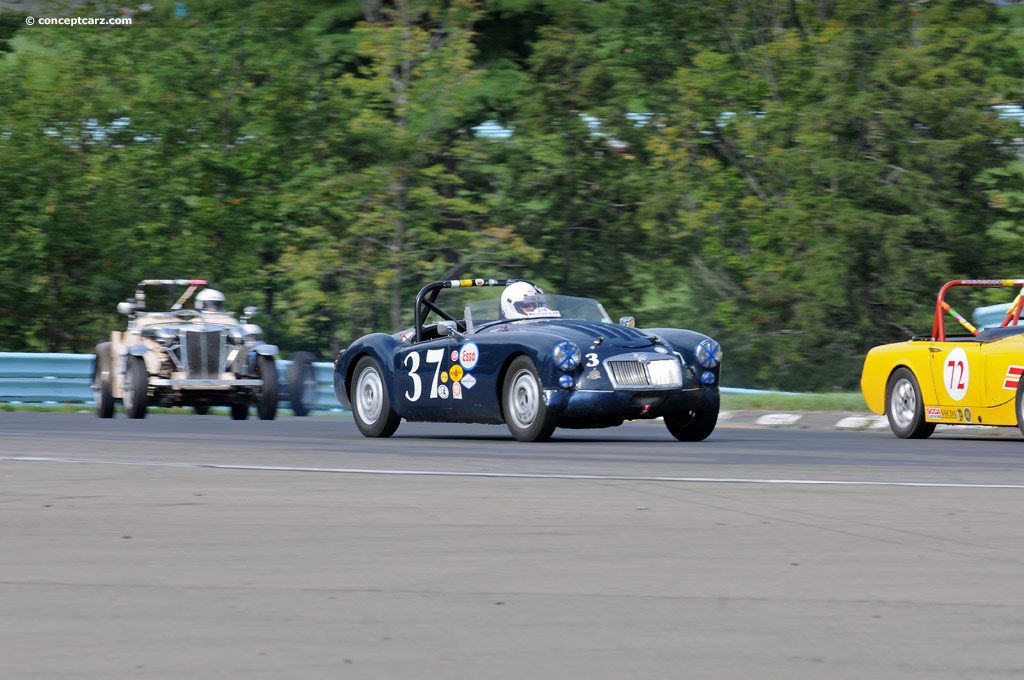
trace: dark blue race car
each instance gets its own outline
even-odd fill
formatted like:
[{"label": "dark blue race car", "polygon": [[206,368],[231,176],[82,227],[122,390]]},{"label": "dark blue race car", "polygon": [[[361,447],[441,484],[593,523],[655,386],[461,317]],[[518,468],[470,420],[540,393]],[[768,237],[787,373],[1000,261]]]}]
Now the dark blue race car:
[{"label": "dark blue race car", "polygon": [[[615,325],[596,299],[543,294],[532,282],[515,280],[475,279],[431,282],[416,295],[414,328],[393,334],[374,333],[361,338],[337,355],[333,388],[341,404],[351,408],[359,430],[367,437],[391,437],[403,418],[410,421],[505,423],[517,441],[540,441],[549,438],[555,427],[584,428],[617,426],[625,420],[663,418],[671,434],[681,441],[702,441],[714,431],[719,411],[719,384],[722,350],[718,342],[698,332],[668,328],[636,329],[628,316]],[[504,286],[501,297],[482,299],[478,287]]]}]

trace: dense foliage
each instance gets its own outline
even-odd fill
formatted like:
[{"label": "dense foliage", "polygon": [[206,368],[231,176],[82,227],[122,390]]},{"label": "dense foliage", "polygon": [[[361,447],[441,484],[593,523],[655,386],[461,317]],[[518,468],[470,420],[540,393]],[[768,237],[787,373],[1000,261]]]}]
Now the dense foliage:
[{"label": "dense foliage", "polygon": [[[1019,7],[996,8],[983,0],[673,0],[306,0],[196,0],[134,12],[132,26],[27,26],[15,12],[0,17],[0,351],[85,351],[124,321],[112,311],[142,277],[205,277],[227,294],[232,309],[256,303],[268,336],[287,350],[312,349],[326,359],[361,333],[409,325],[412,296],[427,280],[469,276],[524,276],[558,292],[599,297],[613,315],[634,314],[642,326],[686,326],[715,335],[727,349],[725,384],[797,390],[853,388],[867,347],[929,329],[934,296],[942,281],[963,276],[1023,276],[1017,255],[1024,240],[1024,168],[1020,162],[1022,130],[993,107],[1023,101]],[[502,135],[481,135],[474,129],[488,120]]]}]

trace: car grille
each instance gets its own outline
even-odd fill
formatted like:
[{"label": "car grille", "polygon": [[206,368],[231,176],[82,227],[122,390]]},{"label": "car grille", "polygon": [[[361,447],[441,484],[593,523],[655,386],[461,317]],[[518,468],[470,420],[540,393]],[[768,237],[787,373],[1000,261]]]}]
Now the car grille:
[{"label": "car grille", "polygon": [[619,389],[661,388],[678,387],[682,385],[681,372],[678,362],[673,359],[660,359],[645,363],[638,360],[608,360],[606,364],[614,386]]},{"label": "car grille", "polygon": [[189,379],[208,379],[220,377],[224,363],[225,337],[222,331],[195,330],[183,329],[182,334],[181,345],[182,363],[186,370]]}]

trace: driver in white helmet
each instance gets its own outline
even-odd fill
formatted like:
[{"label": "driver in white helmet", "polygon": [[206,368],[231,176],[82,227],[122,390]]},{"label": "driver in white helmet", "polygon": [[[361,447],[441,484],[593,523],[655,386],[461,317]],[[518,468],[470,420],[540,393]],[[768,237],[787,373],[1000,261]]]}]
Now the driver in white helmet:
[{"label": "driver in white helmet", "polygon": [[554,317],[560,316],[559,311],[548,309],[547,300],[540,288],[524,281],[519,281],[510,284],[505,288],[501,296],[501,310],[503,319],[520,319]]},{"label": "driver in white helmet", "polygon": [[207,288],[197,293],[194,304],[195,309],[205,312],[223,312],[225,303],[225,296],[219,291],[211,288]]}]

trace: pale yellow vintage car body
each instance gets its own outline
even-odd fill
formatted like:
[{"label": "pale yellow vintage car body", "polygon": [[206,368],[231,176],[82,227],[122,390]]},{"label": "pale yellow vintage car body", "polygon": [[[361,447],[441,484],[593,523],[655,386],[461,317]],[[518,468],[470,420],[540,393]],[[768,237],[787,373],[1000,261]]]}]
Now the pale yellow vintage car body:
[{"label": "pale yellow vintage car body", "polygon": [[868,407],[873,413],[886,414],[886,385],[895,370],[903,366],[911,371],[919,384],[927,422],[1003,426],[1018,426],[1015,403],[1019,381],[1024,370],[1024,326],[998,330],[1014,334],[986,341],[985,331],[976,336],[948,336],[941,342],[931,339],[917,339],[875,347],[867,354],[862,373],[861,388]]},{"label": "pale yellow vintage car body", "polygon": [[[154,338],[142,336],[144,328],[152,326],[182,325],[182,320],[169,314],[165,316],[158,315],[142,316],[135,319],[129,330],[112,332],[110,337],[112,358],[119,363],[118,369],[110,373],[110,387],[115,399],[123,399],[123,384],[124,362],[132,346],[141,344],[149,350],[141,356],[151,377],[160,374],[162,367],[166,362],[165,350]],[[238,321],[232,314],[210,312],[196,313],[196,323],[221,325],[227,327],[240,325]],[[210,391],[228,391],[236,389],[238,376],[231,372],[225,372],[213,379],[224,381],[223,384],[204,385],[202,389]],[[172,371],[168,378],[172,380],[184,380],[189,377],[182,371]],[[234,354],[228,354],[228,363],[234,360]]]}]

